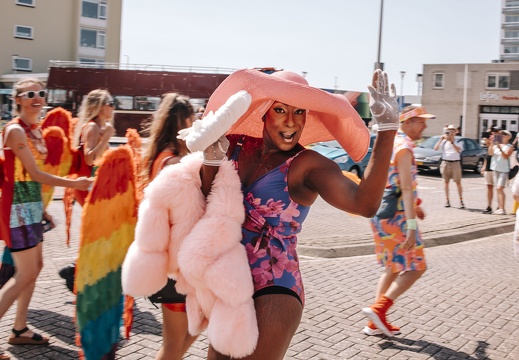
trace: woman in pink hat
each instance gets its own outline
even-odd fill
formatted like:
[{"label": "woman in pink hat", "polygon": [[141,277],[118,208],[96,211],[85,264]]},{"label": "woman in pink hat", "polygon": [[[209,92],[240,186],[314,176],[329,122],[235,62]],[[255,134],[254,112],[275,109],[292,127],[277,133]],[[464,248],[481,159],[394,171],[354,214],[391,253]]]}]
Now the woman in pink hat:
[{"label": "woman in pink hat", "polygon": [[[246,249],[254,290],[253,297],[259,335],[255,349],[245,359],[283,359],[301,320],[305,297],[296,249],[297,238],[310,207],[319,196],[338,209],[367,217],[373,216],[379,207],[384,190],[395,134],[400,123],[394,85],[389,85],[386,74],[379,70],[374,73],[372,86],[368,86],[371,95],[370,108],[378,127],[378,134],[369,164],[359,185],[345,177],[336,163],[311,150],[305,150],[304,145],[314,142],[336,139],[356,162],[366,155],[370,135],[363,121],[344,96],[331,94],[309,86],[304,78],[294,73],[283,71],[268,75],[255,70],[241,70],[228,77],[213,94],[208,103],[206,113],[219,109],[232,94],[244,89],[251,97],[251,105],[227,133],[227,138],[222,138],[204,151],[204,161],[201,169],[202,190],[206,195],[211,193],[213,180],[227,157],[233,162],[240,179],[244,198],[245,220],[242,226],[242,244]],[[230,359],[220,349],[216,350],[211,338],[208,359]]]}]

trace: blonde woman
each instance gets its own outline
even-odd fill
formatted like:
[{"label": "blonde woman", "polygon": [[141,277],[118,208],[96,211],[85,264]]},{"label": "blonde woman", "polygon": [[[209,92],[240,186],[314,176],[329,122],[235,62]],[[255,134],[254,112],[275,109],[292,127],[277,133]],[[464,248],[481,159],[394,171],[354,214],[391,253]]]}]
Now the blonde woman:
[{"label": "blonde woman", "polygon": [[[115,130],[111,123],[113,117],[114,101],[108,90],[97,89],[88,93],[82,102],[79,111],[79,120],[76,125],[75,134],[75,144],[80,152],[80,163],[77,170],[78,176],[92,176],[94,171],[94,161],[102,156],[105,151],[109,148],[109,140],[114,135]],[[88,192],[75,191],[76,199],[82,207]]]},{"label": "blonde woman", "polygon": [[[163,97],[150,125],[148,142],[144,156],[145,161],[143,179],[143,187],[154,179],[161,169],[168,165],[179,163],[181,158],[189,153],[184,141],[177,139],[178,131],[190,127],[195,119],[195,112],[187,97],[174,93],[167,93]],[[197,337],[188,334],[188,326],[185,301],[185,296],[177,293],[175,289],[175,282],[169,279],[165,288],[150,298],[152,302],[158,300],[161,304],[163,319],[163,344],[156,356],[156,360],[175,359],[180,359]],[[167,294],[167,298],[158,299]]]},{"label": "blonde woman", "polygon": [[[5,176],[2,186],[2,196],[0,200],[0,239],[4,240],[7,248],[13,256],[16,272],[0,291],[0,319],[16,299],[17,308],[14,326],[8,342],[15,345],[36,345],[48,343],[48,339],[27,328],[27,313],[38,275],[43,265],[42,245],[43,237],[43,209],[41,184],[87,190],[93,180],[83,177],[73,180],[55,176],[40,170],[47,156],[47,148],[39,125],[41,111],[46,104],[46,91],[43,83],[36,79],[24,79],[14,85],[13,96],[18,116],[7,124],[2,134],[5,158],[4,169]],[[2,355],[0,359],[6,358]]]}]

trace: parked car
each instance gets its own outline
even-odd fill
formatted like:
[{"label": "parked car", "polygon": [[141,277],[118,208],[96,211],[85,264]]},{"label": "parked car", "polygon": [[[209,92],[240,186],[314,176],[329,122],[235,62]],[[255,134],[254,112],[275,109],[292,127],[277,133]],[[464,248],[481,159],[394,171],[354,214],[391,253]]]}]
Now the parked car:
[{"label": "parked car", "polygon": [[371,135],[368,152],[362,160],[358,162],[354,162],[347,153],[336,140],[316,143],[314,146],[310,147],[311,150],[315,151],[337,163],[342,170],[351,172],[355,174],[359,177],[362,177],[371,156],[373,146],[376,135]]},{"label": "parked car", "polygon": [[[413,150],[415,160],[418,170],[433,171],[438,171],[441,163],[441,158],[442,152],[434,150],[434,146],[438,141],[440,137],[439,135],[428,138],[417,146]],[[456,140],[462,140],[464,149],[461,154],[461,164],[463,170],[470,170],[476,173],[480,173],[482,169],[487,149],[483,148],[475,141],[469,138],[456,136]]]}]

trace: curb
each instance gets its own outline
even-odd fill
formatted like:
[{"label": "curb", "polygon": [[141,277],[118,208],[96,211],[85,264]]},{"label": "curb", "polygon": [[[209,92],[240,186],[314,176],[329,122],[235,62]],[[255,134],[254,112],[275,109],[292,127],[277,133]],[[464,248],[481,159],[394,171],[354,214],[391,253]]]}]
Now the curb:
[{"label": "curb", "polygon": [[[485,237],[513,232],[515,225],[515,217],[514,220],[496,224],[489,224],[483,223],[478,226],[470,226],[472,227],[462,226],[454,229],[450,229],[446,233],[443,231],[424,232],[423,236],[424,238],[425,248],[453,244]],[[330,248],[317,247],[313,246],[298,245],[298,254],[302,256],[325,258],[330,258],[347,257],[369,255],[374,255],[374,248],[373,239],[363,239],[364,240],[361,244],[341,246]]]}]

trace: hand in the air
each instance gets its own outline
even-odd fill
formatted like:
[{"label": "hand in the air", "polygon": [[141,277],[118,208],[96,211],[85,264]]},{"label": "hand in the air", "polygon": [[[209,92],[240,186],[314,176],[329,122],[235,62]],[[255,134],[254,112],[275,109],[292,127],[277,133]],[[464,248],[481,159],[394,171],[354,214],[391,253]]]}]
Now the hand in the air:
[{"label": "hand in the air", "polygon": [[398,130],[399,126],[399,109],[396,94],[396,88],[394,83],[389,84],[387,74],[378,68],[374,73],[372,83],[372,85],[368,85],[368,89],[371,94],[369,104],[373,119],[378,126],[378,131],[394,130]]},{"label": "hand in the air", "polygon": [[225,135],[223,135],[215,142],[203,151],[204,158],[203,165],[215,166],[219,166],[223,161],[226,157],[227,151],[229,146],[229,142]]}]

